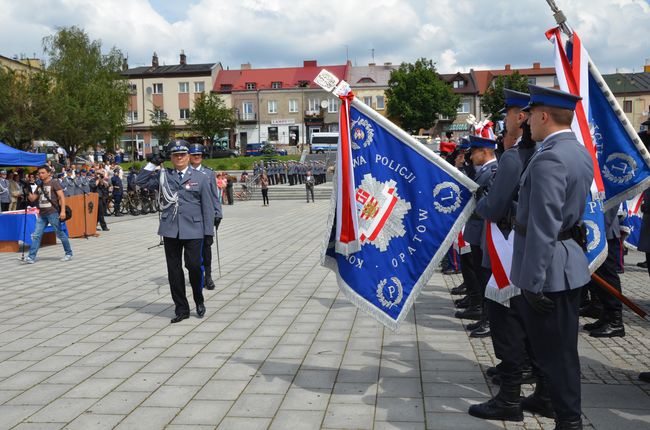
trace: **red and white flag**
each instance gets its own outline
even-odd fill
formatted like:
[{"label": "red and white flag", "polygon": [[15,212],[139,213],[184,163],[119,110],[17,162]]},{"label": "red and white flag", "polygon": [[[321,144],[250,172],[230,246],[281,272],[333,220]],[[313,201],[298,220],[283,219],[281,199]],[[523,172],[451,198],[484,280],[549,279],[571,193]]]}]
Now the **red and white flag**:
[{"label": "red and white flag", "polygon": [[486,242],[492,270],[492,275],[489,279],[485,293],[485,297],[503,305],[509,308],[509,299],[520,294],[520,289],[514,286],[508,277],[511,270],[514,239],[514,233],[510,232],[506,238],[495,223],[486,222]]}]

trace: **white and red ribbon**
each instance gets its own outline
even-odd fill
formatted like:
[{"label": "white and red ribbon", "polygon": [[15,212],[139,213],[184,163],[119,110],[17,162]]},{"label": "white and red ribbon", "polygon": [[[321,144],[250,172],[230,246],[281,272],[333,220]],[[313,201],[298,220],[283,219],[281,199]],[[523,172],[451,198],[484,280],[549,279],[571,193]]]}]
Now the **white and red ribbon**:
[{"label": "white and red ribbon", "polygon": [[488,282],[485,293],[485,297],[503,305],[509,307],[509,299],[520,294],[520,290],[512,284],[508,274],[511,272],[514,237],[514,233],[510,232],[507,239],[495,223],[486,222],[486,242],[492,270],[492,275]]}]

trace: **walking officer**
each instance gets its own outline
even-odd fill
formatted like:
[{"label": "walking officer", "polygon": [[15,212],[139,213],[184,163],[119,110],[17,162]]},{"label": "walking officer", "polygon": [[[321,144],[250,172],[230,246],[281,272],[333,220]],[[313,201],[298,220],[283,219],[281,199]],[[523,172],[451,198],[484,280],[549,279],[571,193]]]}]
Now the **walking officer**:
[{"label": "walking officer", "polygon": [[556,416],[556,430],[582,429],[581,408],[580,365],[577,347],[580,288],[590,280],[588,261],[582,249],[584,234],[581,224],[594,172],[594,166],[588,151],[579,143],[571,129],[576,104],[581,98],[559,90],[529,85],[530,103],[523,109],[528,111],[532,139],[542,144],[532,157],[520,180],[520,188],[516,214],[511,281],[520,289],[525,300],[511,303],[512,309],[522,321],[537,365],[549,385],[550,397]]},{"label": "walking officer", "polygon": [[188,318],[190,314],[189,304],[185,293],[185,281],[182,265],[183,260],[188,271],[198,318],[202,318],[206,311],[202,290],[203,284],[202,253],[204,237],[214,235],[214,219],[215,207],[212,201],[213,196],[206,175],[190,167],[187,142],[182,140],[172,142],[170,149],[172,168],[162,168],[163,158],[157,153],[138,175],[137,185],[151,189],[159,187],[161,195],[161,214],[158,234],[163,237],[165,254],[172,298],[175,305],[175,316],[170,323],[176,323]]},{"label": "walking officer", "polygon": [[[215,231],[217,231],[223,216],[221,203],[219,201],[215,172],[211,169],[201,164],[206,150],[202,144],[189,144],[190,164],[192,168],[204,174],[207,178],[211,193],[214,206],[214,221]],[[204,284],[207,290],[212,290],[216,287],[211,277],[212,257],[211,247],[214,241],[212,235],[205,235],[203,241],[203,252]]]}]

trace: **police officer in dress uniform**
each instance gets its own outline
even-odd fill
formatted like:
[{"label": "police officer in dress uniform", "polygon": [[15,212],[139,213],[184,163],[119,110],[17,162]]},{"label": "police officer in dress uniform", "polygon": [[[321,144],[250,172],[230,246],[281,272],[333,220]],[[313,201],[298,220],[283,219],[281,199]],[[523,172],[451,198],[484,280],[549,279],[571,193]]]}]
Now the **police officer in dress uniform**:
[{"label": "police officer in dress uniform", "polygon": [[114,216],[118,217],[122,216],[121,212],[121,203],[123,195],[123,183],[119,175],[120,171],[115,168],[113,177],[111,179],[112,193],[114,205]]},{"label": "police officer in dress uniform", "polygon": [[[208,181],[212,197],[211,199],[214,204],[214,221],[215,231],[217,231],[223,216],[221,203],[219,201],[215,173],[212,169],[202,165],[203,157],[206,152],[203,144],[189,144],[190,164],[192,168],[204,174]],[[208,290],[212,290],[216,287],[211,277],[211,266],[212,258],[211,247],[213,243],[213,235],[205,235],[203,241],[203,255],[204,277],[204,285]]]},{"label": "police officer in dress uniform", "polygon": [[69,168],[66,171],[66,175],[63,181],[64,197],[70,197],[77,194],[75,181],[73,175],[73,170]]},{"label": "police officer in dress uniform", "polygon": [[[455,313],[457,318],[478,320],[482,321],[481,328],[487,324],[487,319],[483,307],[483,297],[487,283],[491,275],[491,271],[481,266],[483,253],[481,247],[482,238],[484,234],[484,220],[478,213],[474,212],[466,224],[463,234],[463,238],[471,247],[471,263],[466,265],[463,275],[468,294],[469,306],[465,309]],[[489,191],[497,169],[497,162],[494,152],[496,148],[496,142],[490,139],[472,135],[468,137],[470,142],[471,160],[477,171],[474,180],[479,186],[477,193],[477,200]],[[483,332],[472,337],[486,336]]]},{"label": "police officer in dress uniform", "polygon": [[87,170],[83,167],[80,172],[79,181],[79,188],[81,192],[81,193],[86,194],[90,193],[90,187],[89,180],[87,176]]},{"label": "police officer in dress uniform", "polygon": [[170,323],[176,323],[188,318],[190,314],[189,304],[185,293],[185,280],[182,267],[183,255],[185,266],[188,270],[198,317],[202,318],[206,311],[202,292],[203,282],[202,258],[203,238],[214,234],[214,219],[215,207],[212,201],[213,197],[207,176],[189,166],[188,146],[185,141],[176,141],[171,143],[170,151],[173,168],[162,168],[163,158],[156,153],[138,175],[137,185],[151,189],[159,186],[162,194],[163,203],[158,234],[163,237],[166,260],[172,298],[175,304],[175,316]]},{"label": "police officer in dress uniform", "polygon": [[580,227],[594,172],[593,164],[589,153],[577,140],[570,128],[576,104],[580,97],[556,90],[529,84],[530,104],[523,109],[528,111],[532,138],[541,144],[522,174],[516,216],[511,281],[520,289],[525,300],[511,303],[511,308],[522,321],[537,365],[549,385],[550,397],[556,416],[556,430],[582,429],[580,382],[580,365],[577,347],[578,329],[578,317],[581,289],[590,279],[588,264],[584,251],[584,232]]},{"label": "police officer in dress uniform", "polygon": [[[484,403],[470,406],[469,414],[480,418],[515,421],[523,421],[522,409],[548,417],[553,418],[554,414],[546,385],[540,377],[536,386],[535,393],[522,401],[520,395],[522,380],[522,370],[528,357],[526,334],[521,321],[510,308],[486,297],[486,304],[492,341],[496,357],[501,361],[497,367],[488,369],[488,374],[498,374],[500,378],[500,391],[495,397]],[[504,151],[499,160],[498,167],[490,193],[478,202],[476,210],[486,221],[495,223],[507,238],[512,232],[512,222],[517,204],[518,180],[525,166],[535,150],[535,143],[530,136],[527,120],[527,114],[520,109],[528,105],[530,98],[528,94],[504,89],[506,134],[504,136]],[[483,266],[487,268],[491,267],[488,253],[484,246]],[[510,303],[525,300],[520,294],[509,298]]]}]

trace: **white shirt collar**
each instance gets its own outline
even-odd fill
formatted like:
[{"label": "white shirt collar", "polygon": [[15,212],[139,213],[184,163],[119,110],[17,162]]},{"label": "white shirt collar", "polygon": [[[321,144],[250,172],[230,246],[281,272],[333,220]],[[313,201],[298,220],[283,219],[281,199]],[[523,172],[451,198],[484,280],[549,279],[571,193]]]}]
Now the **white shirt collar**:
[{"label": "white shirt collar", "polygon": [[[184,170],[180,171],[183,175],[184,177],[185,175],[189,169],[189,164]],[[179,172],[178,170],[175,171]]]}]

